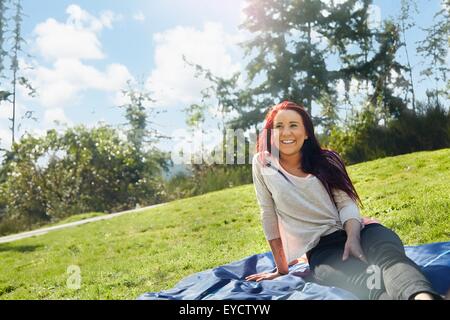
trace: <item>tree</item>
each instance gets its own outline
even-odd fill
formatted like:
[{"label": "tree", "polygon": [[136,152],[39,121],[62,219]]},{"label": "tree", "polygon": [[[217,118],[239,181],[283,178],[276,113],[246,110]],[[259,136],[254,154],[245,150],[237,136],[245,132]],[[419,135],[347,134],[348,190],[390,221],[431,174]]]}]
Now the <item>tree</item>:
[{"label": "tree", "polygon": [[12,128],[11,126],[12,134],[12,145],[15,141],[15,134],[16,112],[16,89],[18,78],[19,65],[18,56],[20,50],[21,52],[21,45],[24,40],[21,36],[22,12],[23,9],[21,5],[20,0],[16,0],[15,6],[16,12],[14,18],[14,23],[13,38],[14,40],[12,49],[11,64],[11,70],[13,75],[12,86],[12,104],[13,114],[11,119],[12,123]]},{"label": "tree", "polygon": [[[144,89],[142,83],[135,85],[130,81],[127,81],[128,88],[121,91],[129,101],[120,107],[125,109],[125,117],[127,120],[126,134],[128,143],[132,146],[134,151],[131,156],[134,160],[135,170],[133,177],[135,182],[139,181],[149,175],[159,176],[162,170],[169,171],[169,154],[159,151],[154,144],[161,139],[169,139],[171,138],[162,134],[153,126],[157,125],[152,118],[163,111],[150,107],[156,101],[151,98],[151,94]],[[139,192],[139,190],[134,191]]]},{"label": "tree", "polygon": [[303,0],[292,2],[278,0],[250,0],[244,11],[248,17],[241,27],[255,34],[254,38],[243,43],[246,56],[251,55],[256,50],[256,55],[247,66],[249,80],[253,82],[260,73],[265,79],[254,89],[254,94],[269,94],[273,100],[288,99],[303,103],[311,115],[312,101],[318,98],[322,93],[333,94],[326,71],[325,50],[319,46],[320,41],[315,41],[312,37],[320,32],[321,24],[324,20],[323,13],[324,5],[321,1]]},{"label": "tree", "polygon": [[[242,117],[251,121],[241,121],[247,129],[250,123],[260,122],[268,107],[283,99],[290,99],[304,104],[311,115],[313,102],[322,107],[321,116],[312,118],[315,124],[322,124],[328,131],[337,121],[337,85],[339,81],[344,81],[346,94],[349,93],[351,79],[376,87],[375,96],[368,96],[369,101],[374,104],[378,101],[382,101],[383,109],[388,113],[399,100],[394,97],[392,88],[394,81],[390,75],[394,69],[399,75],[395,81],[403,85],[402,65],[396,61],[395,54],[399,47],[397,43],[398,32],[387,20],[383,28],[379,30],[369,24],[369,10],[372,0],[349,0],[344,2],[303,0],[296,1],[268,0],[260,1],[250,0],[245,10],[247,20],[240,26],[255,35],[243,44],[246,56],[253,56],[246,69],[250,85],[259,82],[256,87],[246,90],[252,97],[253,105]],[[380,94],[386,95],[377,101]],[[334,66],[328,61],[335,60]],[[253,103],[259,100],[265,103]]]},{"label": "tree", "polygon": [[[19,63],[20,53],[24,54],[23,47],[26,43],[22,36],[22,24],[24,15],[21,0],[0,0],[0,79],[10,79],[10,85],[3,85],[0,80],[0,101],[7,101],[11,103],[12,109],[12,117],[8,119],[11,121],[11,135],[12,145],[15,141],[16,127],[17,122],[16,115],[17,88],[18,84],[28,89],[29,96],[34,96],[36,92],[28,79],[20,74],[20,67]],[[6,40],[9,31],[11,34],[11,45],[7,48],[5,48],[7,44]],[[9,59],[10,65],[10,73],[6,74],[6,61]],[[13,23],[12,30],[8,30],[9,22]],[[12,7],[8,7],[6,3],[11,3]]]},{"label": "tree", "polygon": [[[406,38],[406,34],[408,30],[415,26],[414,19],[411,19],[411,15],[418,12],[417,3],[413,0],[401,0],[401,12],[399,16],[400,26],[400,31],[402,35],[403,40],[402,44],[404,48],[406,57],[407,65],[407,69],[409,74],[410,84],[411,99],[413,112],[416,113],[416,99],[415,95],[413,73],[412,73],[413,69],[410,62],[407,39]],[[408,100],[408,96],[406,94],[405,98],[406,102]]]},{"label": "tree", "polygon": [[151,97],[149,92],[142,89],[142,84],[140,84],[141,87],[134,87],[131,81],[127,81],[128,89],[122,90],[122,94],[128,99],[128,102],[118,107],[125,109],[125,117],[127,121],[128,128],[126,130],[128,140],[134,147],[137,152],[142,152],[145,145],[152,145],[160,139],[169,137],[162,135],[156,128],[152,127],[155,123],[148,119],[162,112],[150,107],[150,104],[156,102]]},{"label": "tree", "polygon": [[146,205],[158,203],[165,199],[159,161],[163,156],[157,153],[145,154],[144,158],[137,158],[134,146],[120,137],[118,130],[106,125],[90,128],[80,125],[59,133],[55,130],[48,130],[44,137],[34,137],[26,133],[20,141],[14,144],[12,150],[7,152],[0,173],[0,177],[3,181],[0,185],[0,204],[7,203],[6,213],[10,219],[15,219],[25,224],[31,225],[41,222],[56,221],[70,215],[92,211],[103,212],[120,211],[135,208],[137,204]]},{"label": "tree", "polygon": [[[445,86],[450,87],[449,83],[450,79],[446,79],[450,70],[447,64],[446,58],[448,55],[450,28],[450,18],[449,14],[450,8],[450,0],[446,0],[443,3],[443,8],[434,15],[434,19],[435,23],[429,28],[422,28],[426,33],[426,38],[418,42],[419,45],[417,51],[424,59],[426,68],[421,71],[421,75],[427,76],[426,78],[434,80],[434,90],[428,91],[427,96],[434,97],[436,104],[440,104],[439,96],[442,96],[448,99],[448,93]],[[441,81],[444,83],[444,88],[441,88]]]},{"label": "tree", "polygon": [[[7,51],[4,49],[5,41],[5,37],[7,29],[7,25],[8,25],[6,13],[8,9],[7,2],[9,1],[5,0],[0,0],[0,90],[1,88],[1,80],[5,77],[3,73],[4,73],[5,66],[4,62],[7,55]],[[0,101],[5,100],[4,93],[0,97]]]}]

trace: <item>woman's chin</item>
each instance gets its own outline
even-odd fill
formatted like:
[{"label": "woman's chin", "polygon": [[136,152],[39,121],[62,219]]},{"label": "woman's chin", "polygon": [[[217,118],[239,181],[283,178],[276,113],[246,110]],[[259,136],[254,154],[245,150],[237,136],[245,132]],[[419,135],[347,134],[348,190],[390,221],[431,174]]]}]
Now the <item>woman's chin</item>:
[{"label": "woman's chin", "polygon": [[296,155],[297,154],[300,152],[300,149],[296,148],[280,148],[282,149],[278,149],[280,150],[280,154],[282,154],[286,156]]}]

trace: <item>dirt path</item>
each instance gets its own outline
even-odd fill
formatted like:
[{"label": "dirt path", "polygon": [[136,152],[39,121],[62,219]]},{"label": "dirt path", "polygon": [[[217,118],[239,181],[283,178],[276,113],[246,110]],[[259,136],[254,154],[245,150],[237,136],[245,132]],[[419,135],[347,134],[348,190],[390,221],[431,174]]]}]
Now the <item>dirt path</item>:
[{"label": "dirt path", "polygon": [[111,219],[125,214],[142,212],[143,211],[160,206],[167,204],[165,203],[150,206],[137,209],[129,210],[117,213],[108,214],[103,216],[95,217],[82,220],[74,222],[61,225],[54,226],[16,234],[0,237],[0,243],[5,243],[31,237],[40,235],[45,234],[51,231],[63,229],[72,227],[92,222]]}]

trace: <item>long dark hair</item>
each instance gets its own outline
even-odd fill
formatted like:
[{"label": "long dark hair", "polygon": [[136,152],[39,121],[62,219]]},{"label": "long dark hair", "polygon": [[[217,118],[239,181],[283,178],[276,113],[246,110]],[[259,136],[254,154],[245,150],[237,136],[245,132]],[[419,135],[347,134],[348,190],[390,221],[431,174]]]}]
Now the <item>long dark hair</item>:
[{"label": "long dark hair", "polygon": [[263,130],[264,134],[260,134],[257,140],[256,149],[260,154],[261,159],[265,164],[265,151],[269,152],[278,151],[272,140],[273,138],[272,132],[274,119],[277,113],[281,110],[293,110],[301,115],[308,139],[305,140],[300,150],[301,156],[301,169],[306,173],[312,174],[318,178],[324,186],[333,202],[335,203],[331,189],[340,189],[347,193],[348,196],[362,207],[363,205],[350,179],[343,161],[337,152],[329,149],[321,148],[314,133],[314,127],[311,118],[304,107],[289,101],[285,101],[272,107],[267,114],[265,120],[265,124]]}]

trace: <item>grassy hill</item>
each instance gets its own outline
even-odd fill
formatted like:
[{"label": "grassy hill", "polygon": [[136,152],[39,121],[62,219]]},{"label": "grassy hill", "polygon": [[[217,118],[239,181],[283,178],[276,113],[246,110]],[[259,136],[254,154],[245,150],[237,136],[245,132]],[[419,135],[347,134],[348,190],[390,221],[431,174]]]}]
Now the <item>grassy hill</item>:
[{"label": "grassy hill", "polygon": [[[187,275],[269,250],[259,219],[259,210],[256,202],[253,185],[247,185],[172,202],[142,213],[133,213],[109,220],[96,222],[10,243],[0,244],[0,299],[134,299],[142,293],[170,288]],[[450,240],[450,148],[431,152],[421,152],[362,163],[348,167],[348,171],[365,206],[361,215],[376,218],[399,234],[405,244],[417,244]],[[79,266],[81,274],[81,288],[77,290],[67,288],[68,266]]]}]

